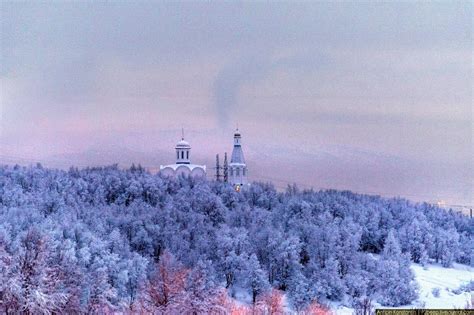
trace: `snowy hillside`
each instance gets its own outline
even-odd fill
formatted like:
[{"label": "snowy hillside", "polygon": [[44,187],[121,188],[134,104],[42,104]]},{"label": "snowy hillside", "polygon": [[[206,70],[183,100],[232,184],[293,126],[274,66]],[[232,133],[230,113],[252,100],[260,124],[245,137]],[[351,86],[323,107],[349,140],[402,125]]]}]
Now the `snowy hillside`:
[{"label": "snowy hillside", "polygon": [[[411,267],[415,274],[415,278],[419,287],[419,300],[410,305],[406,306],[401,306],[398,308],[428,308],[432,309],[441,308],[465,308],[466,304],[474,297],[474,292],[457,292],[462,285],[465,285],[471,281],[474,281],[474,268],[460,264],[454,264],[453,268],[445,268],[436,264],[430,264],[425,268],[418,264],[412,264]],[[353,309],[336,304],[332,306],[337,315],[353,314]],[[439,288],[439,297],[434,296],[433,290]],[[375,308],[382,307],[378,303]]]},{"label": "snowy hillside", "polygon": [[[122,170],[115,166],[82,169],[72,168],[66,171],[36,167],[0,166],[0,313],[13,313],[21,307],[28,313],[83,313],[92,314],[115,313],[210,313],[223,308],[230,312],[237,308],[242,312],[290,309],[311,312],[329,302],[356,308],[368,300],[394,307],[442,302],[445,307],[465,305],[465,297],[454,297],[454,292],[463,280],[471,278],[472,269],[463,270],[456,263],[467,265],[472,262],[473,220],[467,217],[426,204],[416,204],[404,199],[355,194],[348,191],[302,191],[292,185],[284,192],[278,192],[271,183],[255,183],[237,193],[230,184],[196,178],[169,178],[151,174],[138,167]],[[448,269],[432,266],[426,271],[416,266],[435,260]],[[432,292],[439,285],[439,298],[431,297]],[[421,301],[417,292],[417,280],[422,288]]]},{"label": "snowy hillside", "polygon": [[[455,264],[453,268],[444,268],[438,265],[429,265],[426,270],[422,266],[413,264],[412,269],[414,270],[416,279],[420,287],[419,296],[420,301],[425,304],[425,308],[464,308],[474,292],[464,292],[457,294],[454,292],[462,285],[464,285],[474,280],[474,268],[465,265]],[[432,290],[437,288],[439,288],[439,297],[435,297]]]}]

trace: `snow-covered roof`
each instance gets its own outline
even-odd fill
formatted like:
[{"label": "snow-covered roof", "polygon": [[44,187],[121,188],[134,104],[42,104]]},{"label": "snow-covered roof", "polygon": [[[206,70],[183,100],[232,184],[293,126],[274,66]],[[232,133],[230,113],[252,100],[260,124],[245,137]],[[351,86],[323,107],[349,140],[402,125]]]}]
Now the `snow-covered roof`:
[{"label": "snow-covered roof", "polygon": [[180,140],[176,145],[176,148],[190,148],[190,144],[186,141],[184,139]]},{"label": "snow-covered roof", "polygon": [[231,162],[229,163],[234,163],[245,164],[245,161],[242,149],[240,145],[234,145],[233,152],[232,150]]},{"label": "snow-covered roof", "polygon": [[170,168],[174,170],[175,171],[180,167],[185,167],[189,169],[191,171],[196,168],[200,168],[204,170],[205,172],[206,168],[206,165],[187,164],[171,164],[169,165],[160,165],[160,170],[162,170],[166,168]]}]

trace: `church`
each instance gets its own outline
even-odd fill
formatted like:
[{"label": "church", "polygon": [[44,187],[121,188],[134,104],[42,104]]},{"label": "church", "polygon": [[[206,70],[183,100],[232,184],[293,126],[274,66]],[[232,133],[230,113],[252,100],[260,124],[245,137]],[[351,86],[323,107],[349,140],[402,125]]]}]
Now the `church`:
[{"label": "church", "polygon": [[[176,161],[174,164],[164,165],[160,165],[160,173],[165,176],[175,177],[182,175],[196,177],[206,177],[206,165],[199,165],[191,163],[190,155],[191,147],[189,143],[184,140],[184,132],[183,130],[181,140],[175,145],[176,157]],[[248,176],[248,171],[244,157],[241,140],[241,133],[237,128],[234,134],[233,147],[230,164],[224,166],[224,181],[230,183],[238,192],[244,186],[248,185],[247,174]],[[218,165],[216,168],[221,169]]]},{"label": "church", "polygon": [[191,164],[190,155],[191,147],[189,143],[184,140],[184,131],[181,140],[177,143],[175,147],[176,155],[176,161],[174,164],[166,165],[160,165],[160,173],[165,176],[169,176],[176,177],[182,174],[187,176],[198,177],[206,177],[206,165],[201,165]]},{"label": "church", "polygon": [[238,190],[243,186],[248,184],[247,177],[248,172],[243,153],[241,141],[241,134],[237,128],[234,134],[234,140],[233,147],[230,164],[229,165],[229,182]]}]

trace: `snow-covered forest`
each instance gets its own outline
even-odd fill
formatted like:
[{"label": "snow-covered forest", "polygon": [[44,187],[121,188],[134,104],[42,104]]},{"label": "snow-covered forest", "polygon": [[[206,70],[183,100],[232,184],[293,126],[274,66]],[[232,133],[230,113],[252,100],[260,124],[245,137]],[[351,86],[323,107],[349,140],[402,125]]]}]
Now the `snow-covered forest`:
[{"label": "snow-covered forest", "polygon": [[191,178],[168,179],[148,173],[138,166],[123,171],[116,166],[67,171],[46,169],[39,165],[32,167],[0,166],[0,313],[102,313],[106,312],[155,313],[226,313],[236,309],[243,313],[248,309],[270,313],[284,306],[296,311],[316,312],[330,301],[339,301],[358,309],[374,301],[387,306],[406,305],[417,299],[417,287],[409,264],[437,262],[448,268],[455,262],[468,265],[474,263],[472,244],[474,235],[472,219],[428,204],[416,204],[400,198],[389,199],[343,191],[301,191],[295,186],[289,186],[286,192],[277,192],[271,183],[253,183],[250,188],[239,193],[227,184]]}]

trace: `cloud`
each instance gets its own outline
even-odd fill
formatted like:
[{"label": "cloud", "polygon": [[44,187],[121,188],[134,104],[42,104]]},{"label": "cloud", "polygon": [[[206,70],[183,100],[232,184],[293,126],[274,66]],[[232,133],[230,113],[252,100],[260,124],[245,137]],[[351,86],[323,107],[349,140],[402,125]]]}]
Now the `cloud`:
[{"label": "cloud", "polygon": [[[73,2],[55,3],[2,2],[0,71],[1,97],[0,135],[1,151],[9,144],[12,154],[22,150],[34,156],[42,153],[81,150],[96,141],[123,143],[126,133],[151,132],[154,136],[132,136],[130,142],[141,141],[143,147],[161,144],[170,137],[155,132],[165,129],[179,129],[182,125],[191,130],[211,129],[226,141],[236,116],[248,123],[244,132],[246,142],[260,148],[263,143],[277,143],[285,150],[303,145],[316,152],[318,143],[334,143],[349,144],[373,151],[425,159],[427,165],[435,167],[434,159],[464,162],[473,142],[467,120],[472,120],[472,2],[442,3],[423,2],[367,3],[330,2],[240,3]],[[203,153],[218,150],[217,146],[203,148]],[[267,163],[275,166],[279,157],[273,157]]]}]

